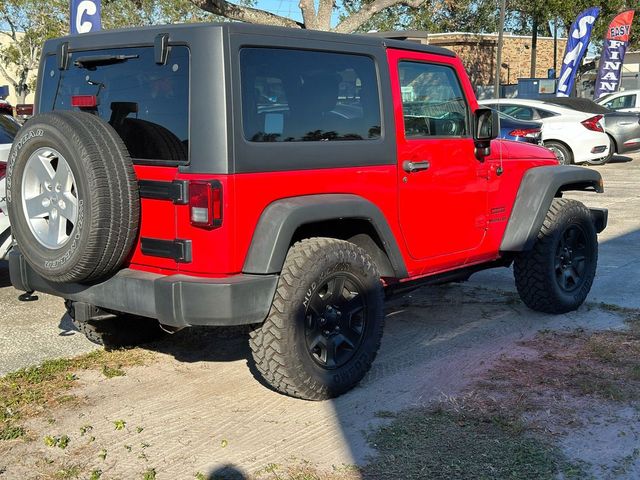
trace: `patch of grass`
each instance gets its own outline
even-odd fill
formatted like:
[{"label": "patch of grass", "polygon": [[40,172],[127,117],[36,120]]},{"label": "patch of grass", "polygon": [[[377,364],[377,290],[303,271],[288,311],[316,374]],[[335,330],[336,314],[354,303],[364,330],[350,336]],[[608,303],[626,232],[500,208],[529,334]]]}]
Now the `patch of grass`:
[{"label": "patch of grass", "polygon": [[103,365],[102,370],[103,375],[108,378],[120,377],[126,375],[126,373],[121,367],[121,366],[116,367],[112,367],[107,365]]},{"label": "patch of grass", "polygon": [[44,444],[49,447],[58,447],[62,449],[66,449],[70,442],[70,437],[66,435],[62,435],[60,436],[45,436],[43,440]]},{"label": "patch of grass", "polygon": [[98,469],[95,469],[90,473],[89,480],[98,480],[100,479],[102,475],[102,471]]},{"label": "patch of grass", "polygon": [[116,431],[117,430],[124,430],[124,429],[126,426],[126,421],[121,419],[118,419],[113,422]]},{"label": "patch of grass", "polygon": [[[0,432],[16,432],[20,429],[19,422],[23,419],[31,417],[50,410],[63,404],[71,406],[79,400],[69,391],[76,383],[78,378],[75,372],[86,370],[116,370],[127,367],[145,364],[153,356],[149,352],[139,349],[99,350],[74,358],[49,360],[38,366],[22,369],[0,378]],[[12,439],[8,433],[0,435],[0,440]]]},{"label": "patch of grass", "polygon": [[79,478],[81,474],[81,468],[77,465],[73,465],[71,466],[67,466],[62,468],[55,473],[55,478],[61,480],[67,480]]},{"label": "patch of grass", "polygon": [[[250,478],[257,480],[361,480],[358,467],[353,465],[345,465],[335,466],[331,472],[317,470],[313,465],[306,461],[294,461],[290,464],[285,466],[280,464],[272,463],[253,474]],[[228,467],[213,473],[214,480],[241,480],[247,477],[232,467]]]},{"label": "patch of grass", "polygon": [[154,468],[149,468],[144,473],[143,471],[142,480],[155,480],[157,474],[155,469]]},{"label": "patch of grass", "polygon": [[99,453],[98,452],[98,456],[101,460],[105,461],[107,457],[107,450],[105,449],[101,449]]},{"label": "patch of grass", "polygon": [[362,471],[364,479],[387,479],[391,478],[414,479],[448,479],[463,478],[486,479],[512,479],[525,478],[548,479],[556,478],[558,472],[565,471],[568,462],[550,445],[521,433],[513,433],[510,418],[496,419],[440,409],[416,409],[401,412],[391,424],[380,428],[369,437],[369,441],[380,453]]},{"label": "patch of grass", "polygon": [[14,440],[25,436],[26,432],[22,426],[14,425],[8,423],[0,428],[0,440]]}]

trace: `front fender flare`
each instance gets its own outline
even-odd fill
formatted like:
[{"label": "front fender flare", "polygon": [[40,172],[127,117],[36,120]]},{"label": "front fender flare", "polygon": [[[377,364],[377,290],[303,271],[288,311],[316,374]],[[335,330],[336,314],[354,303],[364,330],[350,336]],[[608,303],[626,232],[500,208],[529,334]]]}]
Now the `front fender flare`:
[{"label": "front fender flare", "polygon": [[272,203],[265,208],[254,231],[253,237],[244,264],[243,273],[260,274],[280,273],[292,239],[297,229],[302,225],[329,220],[344,219],[363,219],[368,221],[376,231],[383,244],[384,249],[397,278],[405,278],[408,274],[403,258],[390,227],[384,215],[378,207],[370,201],[360,196],[348,194],[319,194],[281,199]]},{"label": "front fender flare", "polygon": [[501,252],[519,252],[531,249],[537,237],[553,199],[559,192],[576,190],[593,191],[600,193],[604,191],[602,180],[600,173],[591,169],[574,166],[542,166],[530,169],[523,176],[500,248]]}]

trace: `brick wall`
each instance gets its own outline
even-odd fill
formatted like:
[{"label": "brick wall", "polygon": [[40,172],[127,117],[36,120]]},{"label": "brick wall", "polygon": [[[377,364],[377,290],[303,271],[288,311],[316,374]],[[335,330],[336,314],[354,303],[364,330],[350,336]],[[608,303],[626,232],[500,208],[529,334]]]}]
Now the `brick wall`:
[{"label": "brick wall", "polygon": [[[418,40],[422,43],[440,46],[453,50],[462,60],[474,85],[491,85],[494,81],[496,52],[498,38],[497,34],[430,34]],[[501,83],[517,83],[517,78],[528,78],[530,74],[531,50],[531,37],[504,35],[503,40],[502,63],[509,64],[509,71],[505,68],[501,68]],[[554,67],[553,54],[553,38],[545,37],[538,37],[536,61],[536,78],[547,78],[547,70]],[[557,46],[557,72],[559,72],[566,44],[566,39],[558,39]]]}]

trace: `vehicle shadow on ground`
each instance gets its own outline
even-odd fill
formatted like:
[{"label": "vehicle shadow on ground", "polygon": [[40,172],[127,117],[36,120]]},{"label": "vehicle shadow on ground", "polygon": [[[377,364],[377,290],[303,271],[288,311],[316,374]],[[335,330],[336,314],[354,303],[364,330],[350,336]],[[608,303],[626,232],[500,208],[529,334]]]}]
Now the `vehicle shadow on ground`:
[{"label": "vehicle shadow on ground", "polygon": [[8,262],[0,260],[0,288],[8,287],[11,286]]},{"label": "vehicle shadow on ground", "polygon": [[170,355],[180,362],[228,362],[252,358],[248,342],[248,327],[191,327],[169,335],[158,341],[146,344],[144,348]]},{"label": "vehicle shadow on ground", "polygon": [[632,161],[633,159],[630,157],[624,155],[620,155],[616,154],[606,163],[627,163]]}]

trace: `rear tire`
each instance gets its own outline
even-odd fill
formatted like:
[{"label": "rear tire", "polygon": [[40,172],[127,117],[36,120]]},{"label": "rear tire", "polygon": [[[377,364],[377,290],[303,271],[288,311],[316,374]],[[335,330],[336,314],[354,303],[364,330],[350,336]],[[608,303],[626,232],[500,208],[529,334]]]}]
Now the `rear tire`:
[{"label": "rear tire", "polygon": [[378,270],[369,255],[356,245],[345,241],[327,238],[310,238],[296,243],[287,254],[271,309],[265,322],[250,333],[250,344],[257,369],[266,382],[279,392],[302,399],[321,400],[335,397],[349,390],[361,380],[370,368],[379,348],[383,329],[383,291]]},{"label": "rear tire", "polygon": [[557,314],[575,310],[584,302],[591,288],[596,271],[598,252],[597,235],[590,211],[581,203],[573,200],[556,198],[552,203],[533,248],[529,251],[520,253],[514,260],[514,273],[517,289],[521,299],[531,309],[542,312]]},{"label": "rear tire", "polygon": [[564,165],[570,165],[574,163],[573,159],[573,155],[570,149],[565,145],[559,142],[555,141],[547,141],[549,142],[544,142],[544,146],[553,152],[558,160],[559,164]]}]

